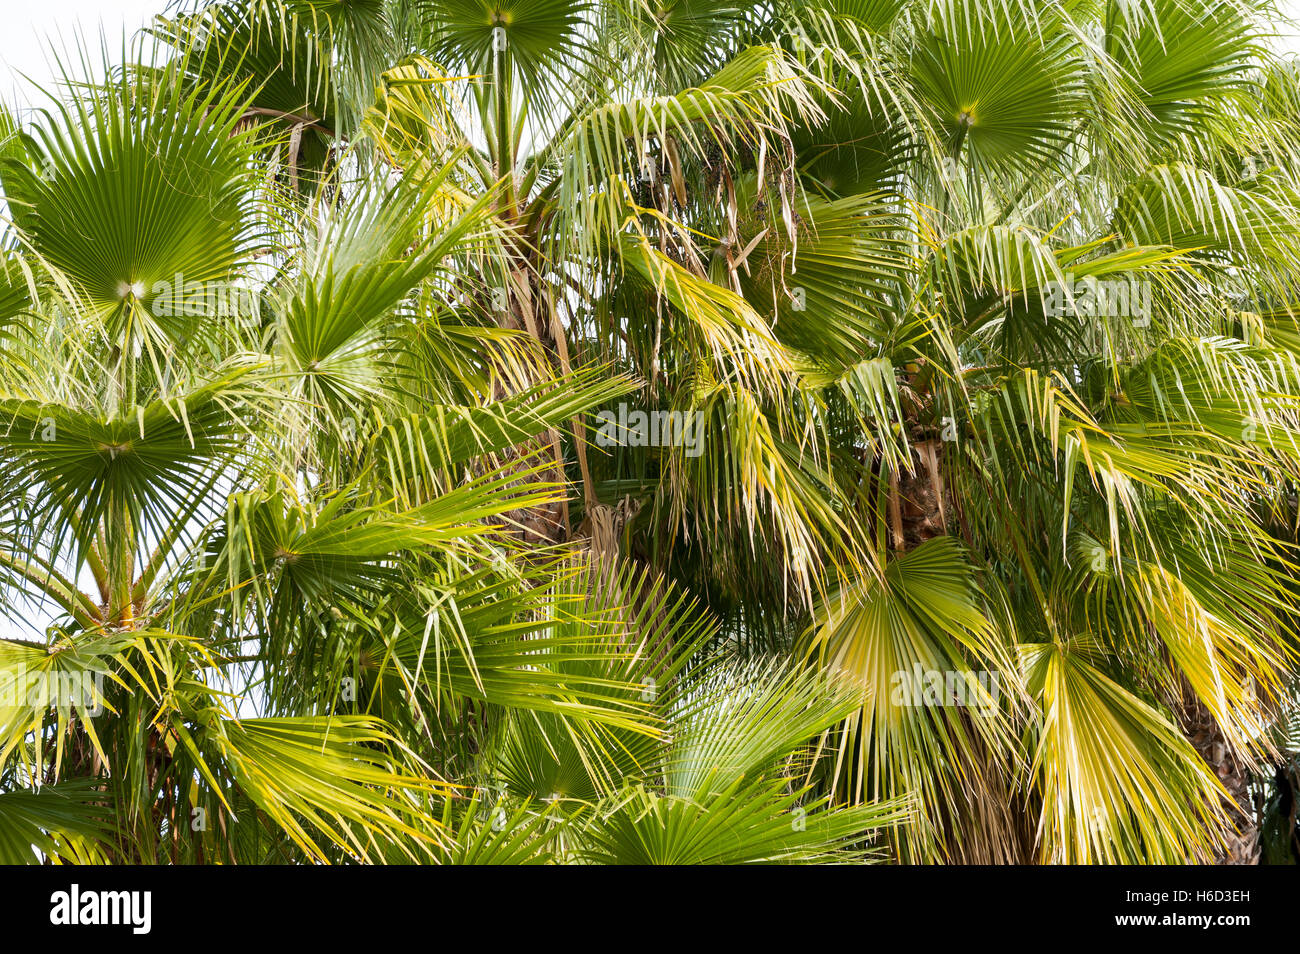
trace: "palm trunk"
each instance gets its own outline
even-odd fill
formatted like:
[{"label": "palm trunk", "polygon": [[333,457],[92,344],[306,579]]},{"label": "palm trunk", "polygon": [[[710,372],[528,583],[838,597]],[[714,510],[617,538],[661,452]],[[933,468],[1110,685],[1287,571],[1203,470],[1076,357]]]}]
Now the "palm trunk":
[{"label": "palm trunk", "polygon": [[1182,708],[1182,721],[1185,734],[1203,760],[1215,774],[1230,796],[1229,814],[1236,829],[1227,833],[1227,845],[1216,853],[1213,863],[1217,865],[1253,865],[1259,863],[1260,853],[1258,820],[1249,793],[1250,770],[1236,758],[1221,729],[1211,713],[1191,692],[1185,689],[1186,700]]},{"label": "palm trunk", "polygon": [[955,508],[942,474],[944,451],[944,443],[939,440],[931,439],[912,443],[911,468],[902,472],[891,483],[891,518],[895,550],[910,550],[932,538],[948,533],[955,514]]},{"label": "palm trunk", "polygon": [[[539,301],[533,279],[534,271],[523,251],[517,248],[512,251],[518,266],[506,271],[505,299],[506,307],[499,310],[498,324],[507,330],[525,330],[537,347],[539,356],[550,362],[556,361],[555,355],[559,353],[561,370],[567,370],[567,351],[552,334],[552,327],[541,319],[536,306]],[[568,540],[572,532],[568,502],[567,497],[558,502],[510,511],[504,515],[508,524],[514,528],[518,537],[527,545],[544,547],[557,545]],[[527,458],[529,464],[520,468],[520,483],[525,484],[551,481],[563,484],[566,478],[559,434],[552,431],[539,436],[537,444],[521,449],[520,455]],[[535,470],[540,460],[538,453],[543,445],[549,445],[549,454],[554,460],[554,470]],[[505,397],[504,388],[498,383],[496,397]]]}]

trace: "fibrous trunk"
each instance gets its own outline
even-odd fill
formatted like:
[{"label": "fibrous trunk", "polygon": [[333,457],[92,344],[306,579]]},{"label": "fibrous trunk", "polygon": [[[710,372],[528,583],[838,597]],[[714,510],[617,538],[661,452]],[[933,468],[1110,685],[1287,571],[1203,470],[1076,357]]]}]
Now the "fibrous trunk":
[{"label": "fibrous trunk", "polygon": [[891,521],[893,525],[894,547],[898,550],[910,550],[932,538],[948,533],[955,511],[942,471],[945,444],[937,439],[915,442],[911,449],[911,468],[897,475],[891,488]]},{"label": "fibrous trunk", "polygon": [[1227,791],[1230,799],[1227,809],[1235,829],[1227,832],[1227,845],[1216,853],[1213,863],[1225,865],[1258,865],[1260,855],[1258,822],[1249,791],[1250,769],[1236,757],[1223,732],[1211,713],[1200,700],[1187,691],[1182,713],[1183,730],[1193,746]]}]

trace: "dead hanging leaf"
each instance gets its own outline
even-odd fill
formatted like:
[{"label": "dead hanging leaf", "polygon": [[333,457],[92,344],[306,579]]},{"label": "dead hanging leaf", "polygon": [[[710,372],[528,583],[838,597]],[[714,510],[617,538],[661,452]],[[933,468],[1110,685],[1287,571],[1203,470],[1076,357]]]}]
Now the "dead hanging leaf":
[{"label": "dead hanging leaf", "polygon": [[782,217],[790,242],[790,250],[791,274],[797,273],[798,241],[798,236],[795,223],[793,210],[787,190],[786,179],[783,175],[778,181]]},{"label": "dead hanging leaf", "polygon": [[726,213],[728,228],[728,239],[734,243],[737,239],[738,206],[735,192],[734,183],[729,174],[724,173],[727,192],[727,204]]},{"label": "dead hanging leaf", "polygon": [[898,551],[903,547],[904,541],[898,473],[895,469],[891,469],[889,475],[888,500],[888,516],[893,548]]},{"label": "dead hanging leaf", "polygon": [[744,267],[747,275],[751,274],[747,261],[749,256],[757,246],[766,236],[770,230],[765,227],[761,232],[756,235],[742,251],[735,263],[735,268]]},{"label": "dead hanging leaf", "polygon": [[306,126],[302,123],[297,123],[292,129],[288,146],[288,157],[290,181],[292,189],[296,191],[299,184],[299,158],[303,133]]},{"label": "dead hanging leaf", "polygon": [[685,208],[687,203],[686,191],[680,158],[675,139],[671,136],[666,139],[665,150],[669,166],[669,172],[673,190],[679,208]]}]

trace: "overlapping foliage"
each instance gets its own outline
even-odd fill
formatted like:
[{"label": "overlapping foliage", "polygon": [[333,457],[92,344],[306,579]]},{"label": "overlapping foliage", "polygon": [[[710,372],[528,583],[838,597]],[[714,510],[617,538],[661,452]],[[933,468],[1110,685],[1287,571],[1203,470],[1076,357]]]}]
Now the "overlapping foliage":
[{"label": "overlapping foliage", "polygon": [[[6,209],[0,291],[0,577],[13,635],[0,641],[0,750],[0,859],[140,862],[728,863],[858,861],[1186,862],[1219,855],[1242,824],[1213,753],[1263,780],[1285,761],[1296,668],[1296,483],[1300,457],[1300,76],[1263,43],[1272,8],[1259,0],[875,2],[871,0],[223,0],[171,10],[99,81],[73,72],[39,115],[0,115],[0,178]],[[598,413],[682,414],[692,440],[598,440]],[[899,675],[953,674],[976,698],[899,702]],[[84,673],[101,678],[91,698],[42,695]]]}]

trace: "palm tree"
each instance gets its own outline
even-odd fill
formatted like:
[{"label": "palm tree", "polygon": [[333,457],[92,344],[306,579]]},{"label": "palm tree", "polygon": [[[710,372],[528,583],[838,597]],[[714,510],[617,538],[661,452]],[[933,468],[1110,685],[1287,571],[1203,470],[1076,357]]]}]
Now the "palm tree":
[{"label": "palm tree", "polygon": [[[0,709],[0,857],[164,861],[712,862],[860,860],[1046,863],[1252,861],[1257,795],[1285,750],[1274,730],[1296,695],[1295,566],[1300,244],[1300,77],[1264,47],[1270,5],[1232,0],[874,2],[870,0],[227,0],[161,17],[106,83],[75,83],[32,123],[3,117],[0,178],[9,212],[0,306],[1,581],[18,620],[42,606],[47,632],[0,641],[1,664],[24,704]],[[106,674],[89,699],[40,694],[84,674]]]}]

